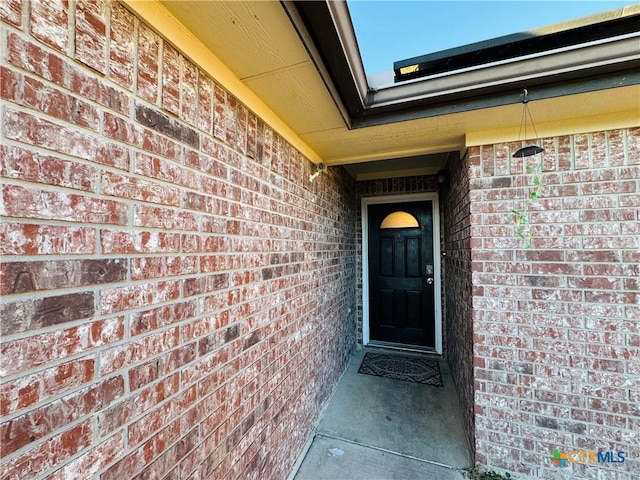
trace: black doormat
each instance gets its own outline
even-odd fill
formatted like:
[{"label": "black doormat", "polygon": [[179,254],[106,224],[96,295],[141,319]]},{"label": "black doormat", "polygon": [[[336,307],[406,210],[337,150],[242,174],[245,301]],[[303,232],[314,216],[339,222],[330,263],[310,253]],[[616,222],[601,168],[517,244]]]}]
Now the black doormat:
[{"label": "black doormat", "polygon": [[442,378],[437,360],[430,360],[422,358],[388,354],[366,353],[358,372],[359,373],[430,385],[435,386],[443,386]]}]

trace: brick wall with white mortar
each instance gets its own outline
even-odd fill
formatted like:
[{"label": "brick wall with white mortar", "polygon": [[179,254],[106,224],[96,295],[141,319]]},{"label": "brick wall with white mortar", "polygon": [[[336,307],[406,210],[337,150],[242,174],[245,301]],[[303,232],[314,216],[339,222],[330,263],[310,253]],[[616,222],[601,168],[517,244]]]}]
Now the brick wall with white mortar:
[{"label": "brick wall with white mortar", "polygon": [[464,425],[471,449],[475,448],[473,361],[473,332],[471,250],[469,171],[469,155],[462,156],[456,155],[448,158],[447,169],[451,177],[448,187],[444,189],[442,197],[444,242],[443,246],[444,298],[445,334],[447,358],[460,403]]},{"label": "brick wall with white mortar", "polygon": [[285,478],[355,346],[355,184],[342,169],[330,169],[310,183],[311,163],[207,75],[117,2],[101,1],[7,0],[0,2],[2,157],[2,221],[0,225],[2,346],[0,398],[1,478],[6,480],[167,478],[184,480]]},{"label": "brick wall with white mortar", "polygon": [[[503,144],[471,148],[468,153],[470,197],[470,237],[473,289],[473,307],[476,457],[481,463],[525,476],[547,479],[568,478],[632,480],[640,469],[640,129],[635,128],[544,139],[541,166],[542,196],[536,201],[526,201],[534,178],[525,167],[535,167],[539,158],[511,158],[521,144]],[[549,458],[557,447],[560,453],[587,451],[615,452],[625,451],[625,463],[584,463],[577,454],[564,469],[553,464]],[[532,230],[531,249],[515,233],[513,209],[525,212]]]}]

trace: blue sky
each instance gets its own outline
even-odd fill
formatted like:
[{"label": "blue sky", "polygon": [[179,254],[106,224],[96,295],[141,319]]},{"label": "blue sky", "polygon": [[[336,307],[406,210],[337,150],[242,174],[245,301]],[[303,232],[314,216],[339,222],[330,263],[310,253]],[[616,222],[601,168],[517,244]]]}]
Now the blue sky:
[{"label": "blue sky", "polygon": [[583,0],[567,1],[533,0],[510,1],[488,0],[465,1],[459,0],[439,1],[423,0],[405,1],[371,0],[347,0],[366,72],[370,74],[393,69],[393,62],[466,44],[510,34],[635,4],[635,1],[593,1]]}]

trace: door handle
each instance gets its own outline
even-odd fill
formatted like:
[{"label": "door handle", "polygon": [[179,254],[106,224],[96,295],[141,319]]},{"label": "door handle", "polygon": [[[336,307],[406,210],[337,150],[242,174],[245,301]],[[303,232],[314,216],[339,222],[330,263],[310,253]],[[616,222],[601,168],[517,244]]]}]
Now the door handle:
[{"label": "door handle", "polygon": [[434,277],[433,279],[434,273],[434,268],[432,264],[429,264],[425,265],[425,269],[426,283],[431,286],[434,282]]}]

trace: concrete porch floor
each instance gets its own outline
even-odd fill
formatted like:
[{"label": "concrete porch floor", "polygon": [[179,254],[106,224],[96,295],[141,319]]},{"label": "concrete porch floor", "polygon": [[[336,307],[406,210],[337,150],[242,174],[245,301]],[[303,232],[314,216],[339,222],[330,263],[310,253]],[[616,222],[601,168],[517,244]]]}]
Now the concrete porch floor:
[{"label": "concrete porch floor", "polygon": [[319,423],[310,446],[302,455],[289,478],[296,480],[403,480],[460,480],[466,478],[461,471],[472,465],[469,448],[462,424],[458,400],[447,363],[444,359],[438,359],[444,387],[438,387],[362,374],[357,372],[366,352],[394,353],[404,355],[412,354],[367,348],[356,351],[331,400]]}]

